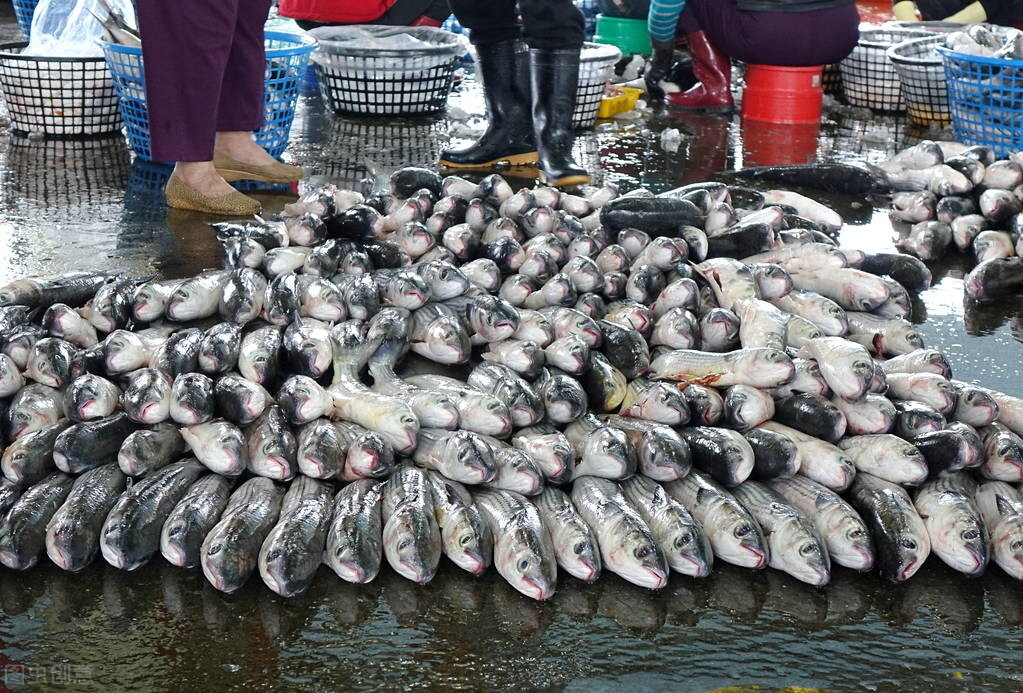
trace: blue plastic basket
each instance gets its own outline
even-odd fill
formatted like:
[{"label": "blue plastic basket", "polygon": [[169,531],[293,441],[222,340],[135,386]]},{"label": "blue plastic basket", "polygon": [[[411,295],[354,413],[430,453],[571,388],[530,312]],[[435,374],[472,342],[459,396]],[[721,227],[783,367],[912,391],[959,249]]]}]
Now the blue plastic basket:
[{"label": "blue plastic basket", "polygon": [[970,55],[941,48],[945,71],[949,103],[956,140],[968,145],[988,145],[1000,156],[1023,150],[1023,60],[1007,60]]},{"label": "blue plastic basket", "polygon": [[[309,56],[316,47],[316,41],[308,36],[266,31],[266,74],[264,98],[264,125],[256,134],[256,142],[274,157],[279,157],[286,148],[295,112],[296,103],[306,72]],[[141,48],[104,43],[103,48],[114,82],[130,146],[137,156],[151,161],[151,146],[146,99],[145,81]]]},{"label": "blue plastic basket", "polygon": [[597,14],[599,13],[599,9],[597,0],[575,0],[574,4],[582,12],[585,22],[585,37],[587,41],[592,41],[596,31]]},{"label": "blue plastic basket", "polygon": [[17,22],[24,38],[29,41],[34,12],[39,0],[12,0],[14,10]]}]

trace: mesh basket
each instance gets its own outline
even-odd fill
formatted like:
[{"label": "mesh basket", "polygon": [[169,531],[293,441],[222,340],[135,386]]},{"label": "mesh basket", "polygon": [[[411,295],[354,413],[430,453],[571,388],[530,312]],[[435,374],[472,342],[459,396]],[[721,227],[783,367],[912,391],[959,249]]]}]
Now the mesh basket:
[{"label": "mesh basket", "polygon": [[41,134],[53,137],[74,138],[93,137],[118,131],[121,127],[121,119],[117,109],[117,100],[110,74],[102,58],[51,58],[23,55],[19,53],[29,44],[21,42],[0,44],[0,89],[10,114],[12,131],[19,134]]},{"label": "mesh basket", "polygon": [[[307,36],[276,32],[265,32],[266,72],[264,96],[264,125],[256,134],[256,142],[274,157],[280,157],[287,145],[297,100],[310,54],[316,47],[315,41]],[[113,76],[121,113],[124,118],[129,143],[137,156],[147,160],[152,159],[145,86],[145,77],[141,48],[103,43],[105,58]]]},{"label": "mesh basket", "polygon": [[[459,57],[465,53],[464,38],[442,29],[429,27],[393,27],[356,25],[344,27],[327,27],[315,29],[309,33],[320,41],[320,47],[313,56],[324,100],[333,112],[366,115],[412,115],[439,112],[446,107]],[[393,39],[405,33],[423,45],[417,47],[372,47],[367,42]]]},{"label": "mesh basket", "polygon": [[940,35],[914,39],[892,46],[888,51],[887,55],[900,79],[902,86],[902,97],[905,103],[909,120],[919,125],[928,126],[933,124],[943,126],[951,122],[944,69],[940,55],[936,49],[944,43],[944,37]]},{"label": "mesh basket", "polygon": [[587,41],[592,41],[596,31],[597,14],[599,13],[599,9],[597,0],[573,0],[576,7],[582,12],[585,22],[584,27],[585,37]]},{"label": "mesh basket", "polygon": [[898,75],[887,57],[887,51],[892,45],[906,40],[928,36],[928,32],[891,29],[861,31],[859,42],[850,55],[840,63],[844,97],[848,104],[884,112],[903,111],[906,107],[901,95],[901,83]]},{"label": "mesh basket", "polygon": [[842,84],[840,68],[838,63],[824,66],[822,73],[822,86],[824,93],[838,98],[842,98]]},{"label": "mesh basket", "polygon": [[970,55],[938,48],[943,57],[952,121],[956,140],[968,145],[987,145],[1003,156],[1023,149],[1023,60],[1007,60]]},{"label": "mesh basket", "polygon": [[27,41],[30,37],[31,33],[31,27],[35,9],[40,0],[12,0],[13,7],[16,19],[22,35]]},{"label": "mesh basket", "polygon": [[589,128],[594,125],[607,82],[612,77],[615,64],[622,58],[621,52],[617,47],[607,44],[585,43],[581,53],[579,77],[575,107],[572,123],[575,128]]}]

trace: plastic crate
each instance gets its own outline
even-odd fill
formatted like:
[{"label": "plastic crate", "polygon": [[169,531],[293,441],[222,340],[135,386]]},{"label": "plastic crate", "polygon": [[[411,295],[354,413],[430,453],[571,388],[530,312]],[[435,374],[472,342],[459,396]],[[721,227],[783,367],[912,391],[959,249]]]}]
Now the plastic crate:
[{"label": "plastic crate", "polygon": [[1009,60],[975,56],[939,48],[944,64],[949,103],[956,140],[968,145],[988,145],[1000,156],[1023,150],[1023,60]]},{"label": "plastic crate", "polygon": [[[310,55],[317,45],[309,36],[275,32],[265,32],[266,70],[264,97],[264,125],[256,134],[256,142],[274,157],[279,157],[287,146],[296,105]],[[152,160],[142,48],[103,43],[105,58],[112,74],[130,146],[139,158]]]},{"label": "plastic crate", "polygon": [[39,0],[12,0],[13,7],[18,25],[23,37],[28,40],[31,34],[31,28],[35,9]]},{"label": "plastic crate", "polygon": [[603,97],[600,103],[597,116],[603,119],[610,118],[616,115],[633,110],[636,106],[640,97],[644,92],[640,89],[628,87],[618,87],[617,89],[622,93],[612,96],[607,96]]},{"label": "plastic crate", "polygon": [[906,110],[901,94],[901,80],[887,56],[887,50],[896,43],[911,39],[930,36],[927,32],[895,29],[861,31],[859,42],[848,57],[839,64],[845,101],[852,106],[866,107],[880,112],[893,112]]},{"label": "plastic crate", "polygon": [[21,55],[21,51],[27,46],[27,42],[0,44],[0,91],[9,111],[12,131],[20,135],[41,134],[49,137],[72,138],[96,137],[120,130],[122,122],[117,106],[117,97],[112,79],[103,58],[52,58]]},{"label": "plastic crate", "polygon": [[908,119],[916,124],[924,126],[936,125],[943,126],[951,122],[944,68],[941,56],[937,50],[944,42],[944,37],[940,35],[914,39],[894,45],[888,51],[888,56],[902,82],[902,97],[906,105]]},{"label": "plastic crate", "polygon": [[606,84],[613,74],[614,66],[622,58],[622,53],[617,47],[607,44],[585,43],[581,53],[579,76],[575,107],[572,124],[576,128],[591,128],[594,124],[603,98]]},{"label": "plastic crate", "polygon": [[[321,42],[319,48],[313,56],[324,101],[334,113],[382,116],[414,115],[439,112],[446,108],[459,58],[465,53],[465,39],[444,29],[429,27],[394,27],[367,25],[316,28],[309,34]],[[421,42],[423,46],[412,48],[383,48],[360,45],[357,41],[365,37],[384,40],[404,33]]]}]

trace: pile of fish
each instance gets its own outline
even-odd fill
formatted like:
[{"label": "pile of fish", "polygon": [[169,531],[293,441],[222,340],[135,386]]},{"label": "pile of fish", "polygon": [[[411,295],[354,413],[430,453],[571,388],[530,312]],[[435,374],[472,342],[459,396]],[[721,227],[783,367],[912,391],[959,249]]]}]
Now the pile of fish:
[{"label": "pile of fish", "polygon": [[135,570],[159,553],[176,566],[199,567],[217,590],[236,591],[256,572],[282,596],[304,591],[323,562],[347,582],[373,581],[384,561],[409,581],[429,582],[443,556],[475,575],[493,566],[516,590],[538,600],[555,592],[558,570],[588,582],[607,570],[651,590],[666,586],[671,572],[706,577],[716,560],[756,569],[771,566],[814,586],[828,583],[833,563],[906,581],[932,552],[957,570],[976,575],[992,560],[1017,579],[1023,574],[1023,447],[1023,400],[952,379],[950,366],[907,322],[911,293],[928,288],[931,276],[921,260],[902,254],[869,254],[837,246],[832,236],[844,221],[832,210],[798,194],[702,182],[660,194],[603,187],[584,198],[543,187],[515,192],[498,174],[476,182],[409,167],[393,173],[389,190],[365,194],[326,186],[307,193],[275,218],[215,225],[228,266],[183,279],[134,279],[100,271],[22,279],[0,288],[0,403],[3,435],[0,564],[23,571],[45,556],[67,571],[79,571],[100,555],[114,567]]},{"label": "pile of fish", "polygon": [[907,234],[897,242],[898,248],[925,261],[940,260],[953,247],[974,257],[977,263],[965,279],[965,293],[972,300],[987,301],[1023,290],[1023,153],[1012,154],[1006,159],[998,159],[992,150],[985,146],[968,147],[954,142],[934,142],[926,140],[899,153],[880,167],[892,188],[899,191],[892,196],[892,220],[911,224]]}]

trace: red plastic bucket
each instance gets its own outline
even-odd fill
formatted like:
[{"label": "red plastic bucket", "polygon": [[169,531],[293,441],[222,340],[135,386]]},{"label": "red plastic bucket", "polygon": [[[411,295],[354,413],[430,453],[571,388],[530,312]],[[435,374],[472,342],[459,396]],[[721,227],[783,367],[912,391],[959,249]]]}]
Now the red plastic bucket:
[{"label": "red plastic bucket", "polygon": [[742,115],[743,119],[782,124],[811,124],[820,122],[823,96],[822,77],[823,66],[805,67],[788,67],[748,64],[746,70],[746,88],[743,94]]}]

